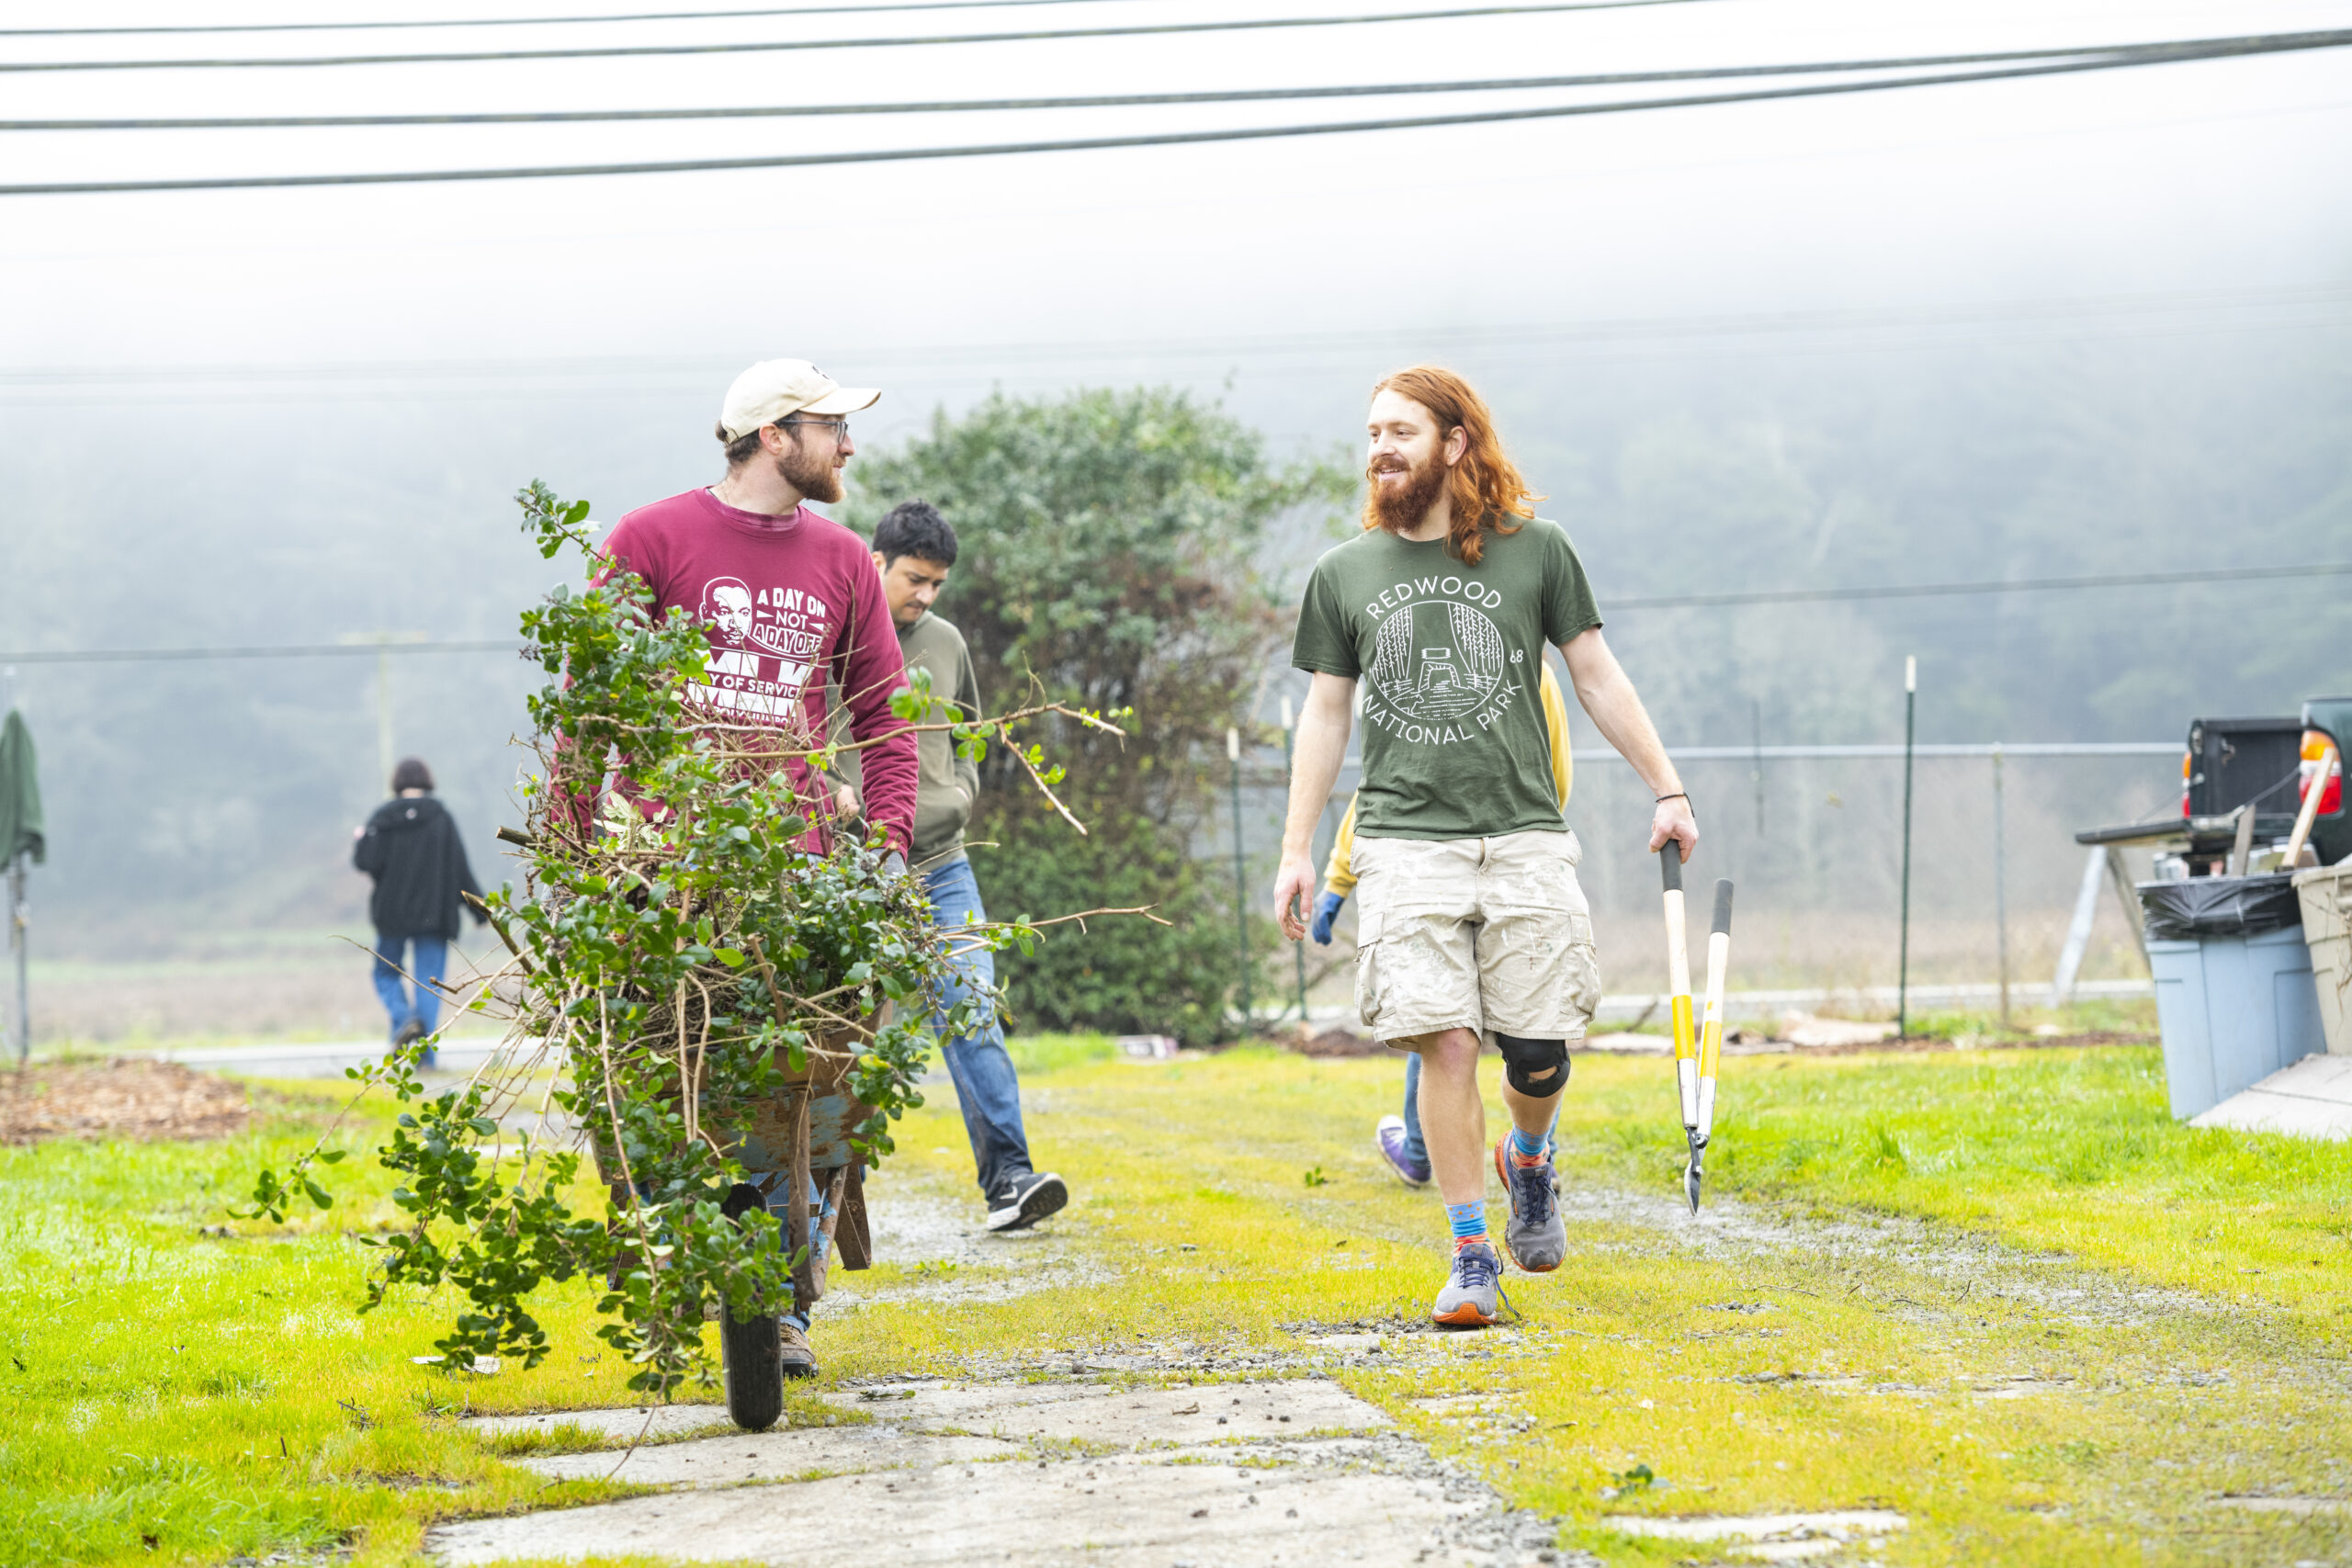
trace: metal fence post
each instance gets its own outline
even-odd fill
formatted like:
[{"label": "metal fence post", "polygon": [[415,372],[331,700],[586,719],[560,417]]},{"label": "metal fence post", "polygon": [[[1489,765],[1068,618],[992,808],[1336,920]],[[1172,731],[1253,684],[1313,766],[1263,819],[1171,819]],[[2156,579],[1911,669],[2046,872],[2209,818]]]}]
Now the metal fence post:
[{"label": "metal fence post", "polygon": [[1239,963],[1239,996],[1242,1030],[1245,1035],[1251,1025],[1253,1010],[1250,952],[1247,926],[1246,878],[1240,798],[1240,743],[1238,728],[1227,728],[1227,748],[1231,767],[1230,784],[1234,840],[1234,858],[1238,949]]},{"label": "metal fence post", "polygon": [[28,908],[26,897],[26,854],[19,853],[14,857],[8,867],[7,919],[12,946],[16,952],[17,988],[16,1045],[17,1060],[21,1066],[28,1057],[30,1038],[28,991]]},{"label": "metal fence post", "polygon": [[1996,888],[1997,964],[1999,988],[1999,1020],[2005,1029],[2010,1023],[2010,967],[2006,901],[2005,850],[2004,759],[2001,743],[1995,742],[1991,753],[1993,793],[1994,835],[1994,863]]},{"label": "metal fence post", "polygon": [[1757,831],[1760,846],[1766,832],[1764,781],[1761,733],[1761,704],[1759,698],[1752,700],[1752,743],[1753,752],[1751,778],[1755,793]]},{"label": "metal fence post", "polygon": [[[1282,697],[1280,710],[1284,749],[1286,795],[1294,767],[1294,710],[1290,697],[1286,694]],[[1308,1024],[1307,983],[1303,942],[1294,942],[1301,1031]]]},{"label": "metal fence post", "polygon": [[1906,713],[1905,750],[1899,970],[1898,975],[1898,1038],[1907,1035],[1907,976],[1909,898],[1911,866],[1917,669],[1916,656],[1906,656],[1905,670]]}]

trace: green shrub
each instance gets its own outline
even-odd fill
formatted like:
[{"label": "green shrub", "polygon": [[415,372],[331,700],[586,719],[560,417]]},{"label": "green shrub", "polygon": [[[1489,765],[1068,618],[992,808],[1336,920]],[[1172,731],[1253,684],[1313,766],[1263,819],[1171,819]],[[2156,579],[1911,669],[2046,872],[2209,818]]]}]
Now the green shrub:
[{"label": "green shrub", "polygon": [[1303,510],[1317,528],[1352,491],[1353,476],[1325,464],[1272,465],[1258,434],[1212,404],[1170,389],[1137,389],[1026,400],[994,394],[959,420],[937,413],[930,430],[896,453],[860,459],[849,518],[867,529],[897,502],[921,497],[937,505],[958,532],[960,555],[937,609],[965,634],[990,710],[1017,707],[1032,694],[1098,711],[1132,709],[1125,740],[1047,720],[1041,739],[1069,773],[1057,791],[1088,830],[1080,838],[1036,798],[1010,748],[992,747],[982,763],[983,792],[969,832],[976,872],[991,915],[1046,918],[1088,908],[1151,905],[1168,925],[1122,916],[1059,929],[1031,955],[999,957],[1015,1028],[1170,1033],[1193,1043],[1222,1038],[1235,971],[1230,881],[1190,852],[1225,774],[1224,730],[1244,720],[1270,662],[1281,660],[1288,614],[1252,564],[1273,522]]}]

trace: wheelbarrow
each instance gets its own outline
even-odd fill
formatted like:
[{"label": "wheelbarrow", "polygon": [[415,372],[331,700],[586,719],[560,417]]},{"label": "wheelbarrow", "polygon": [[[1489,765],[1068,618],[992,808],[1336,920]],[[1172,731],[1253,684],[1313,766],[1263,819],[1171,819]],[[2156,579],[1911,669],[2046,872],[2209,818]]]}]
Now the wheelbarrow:
[{"label": "wheelbarrow", "polygon": [[[865,1029],[843,1028],[811,1039],[805,1066],[796,1071],[780,1047],[774,1060],[787,1080],[780,1091],[753,1107],[749,1125],[740,1143],[729,1151],[744,1168],[749,1179],[734,1184],[722,1204],[724,1213],[739,1221],[761,1212],[780,1221],[787,1251],[795,1255],[792,1310],[804,1317],[824,1292],[827,1269],[818,1265],[819,1255],[852,1271],[871,1266],[870,1238],[863,1191],[863,1161],[851,1145],[851,1135],[873,1114],[848,1089],[848,1072],[868,1034]],[[782,1413],[783,1385],[777,1313],[771,1309],[740,1323],[723,1309],[718,1314],[727,1406],[731,1419],[747,1430],[765,1430]],[[599,1168],[612,1186],[616,1206],[629,1201],[607,1139],[593,1143]],[[887,1007],[867,1026],[888,1021]]]},{"label": "wheelbarrow", "polygon": [[[806,1067],[795,1073],[780,1050],[776,1063],[789,1079],[783,1091],[755,1107],[750,1125],[733,1154],[752,1179],[733,1186],[723,1207],[734,1218],[763,1209],[781,1221],[786,1248],[798,1258],[793,1271],[794,1311],[804,1318],[825,1290],[826,1270],[833,1260],[851,1271],[869,1268],[872,1249],[863,1190],[864,1161],[851,1146],[851,1134],[874,1113],[847,1089],[847,1074],[865,1035],[844,1028],[811,1041]],[[727,1405],[730,1418],[746,1430],[765,1430],[782,1415],[783,1380],[776,1314],[764,1313],[740,1323],[723,1310],[718,1319]]]}]

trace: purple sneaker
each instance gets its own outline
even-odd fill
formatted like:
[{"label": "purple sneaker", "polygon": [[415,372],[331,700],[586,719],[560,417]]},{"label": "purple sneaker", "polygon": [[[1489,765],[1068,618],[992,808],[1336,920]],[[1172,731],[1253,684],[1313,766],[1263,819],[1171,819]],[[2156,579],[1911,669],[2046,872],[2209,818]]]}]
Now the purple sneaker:
[{"label": "purple sneaker", "polygon": [[1407,1131],[1401,1116],[1392,1114],[1382,1117],[1375,1128],[1375,1146],[1398,1179],[1409,1188],[1420,1189],[1427,1186],[1430,1179],[1430,1169],[1426,1162],[1415,1162],[1407,1156]]}]

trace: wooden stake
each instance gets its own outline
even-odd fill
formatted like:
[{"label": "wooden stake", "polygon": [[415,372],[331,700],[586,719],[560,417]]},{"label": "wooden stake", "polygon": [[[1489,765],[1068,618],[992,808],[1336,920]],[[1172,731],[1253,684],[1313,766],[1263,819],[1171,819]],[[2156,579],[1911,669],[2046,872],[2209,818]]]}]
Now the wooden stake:
[{"label": "wooden stake", "polygon": [[2291,874],[2312,828],[2320,801],[2328,782],[2337,770],[2340,759],[2335,747],[2329,745],[2324,749],[2312,778],[2307,790],[2286,849],[2282,869]]}]

